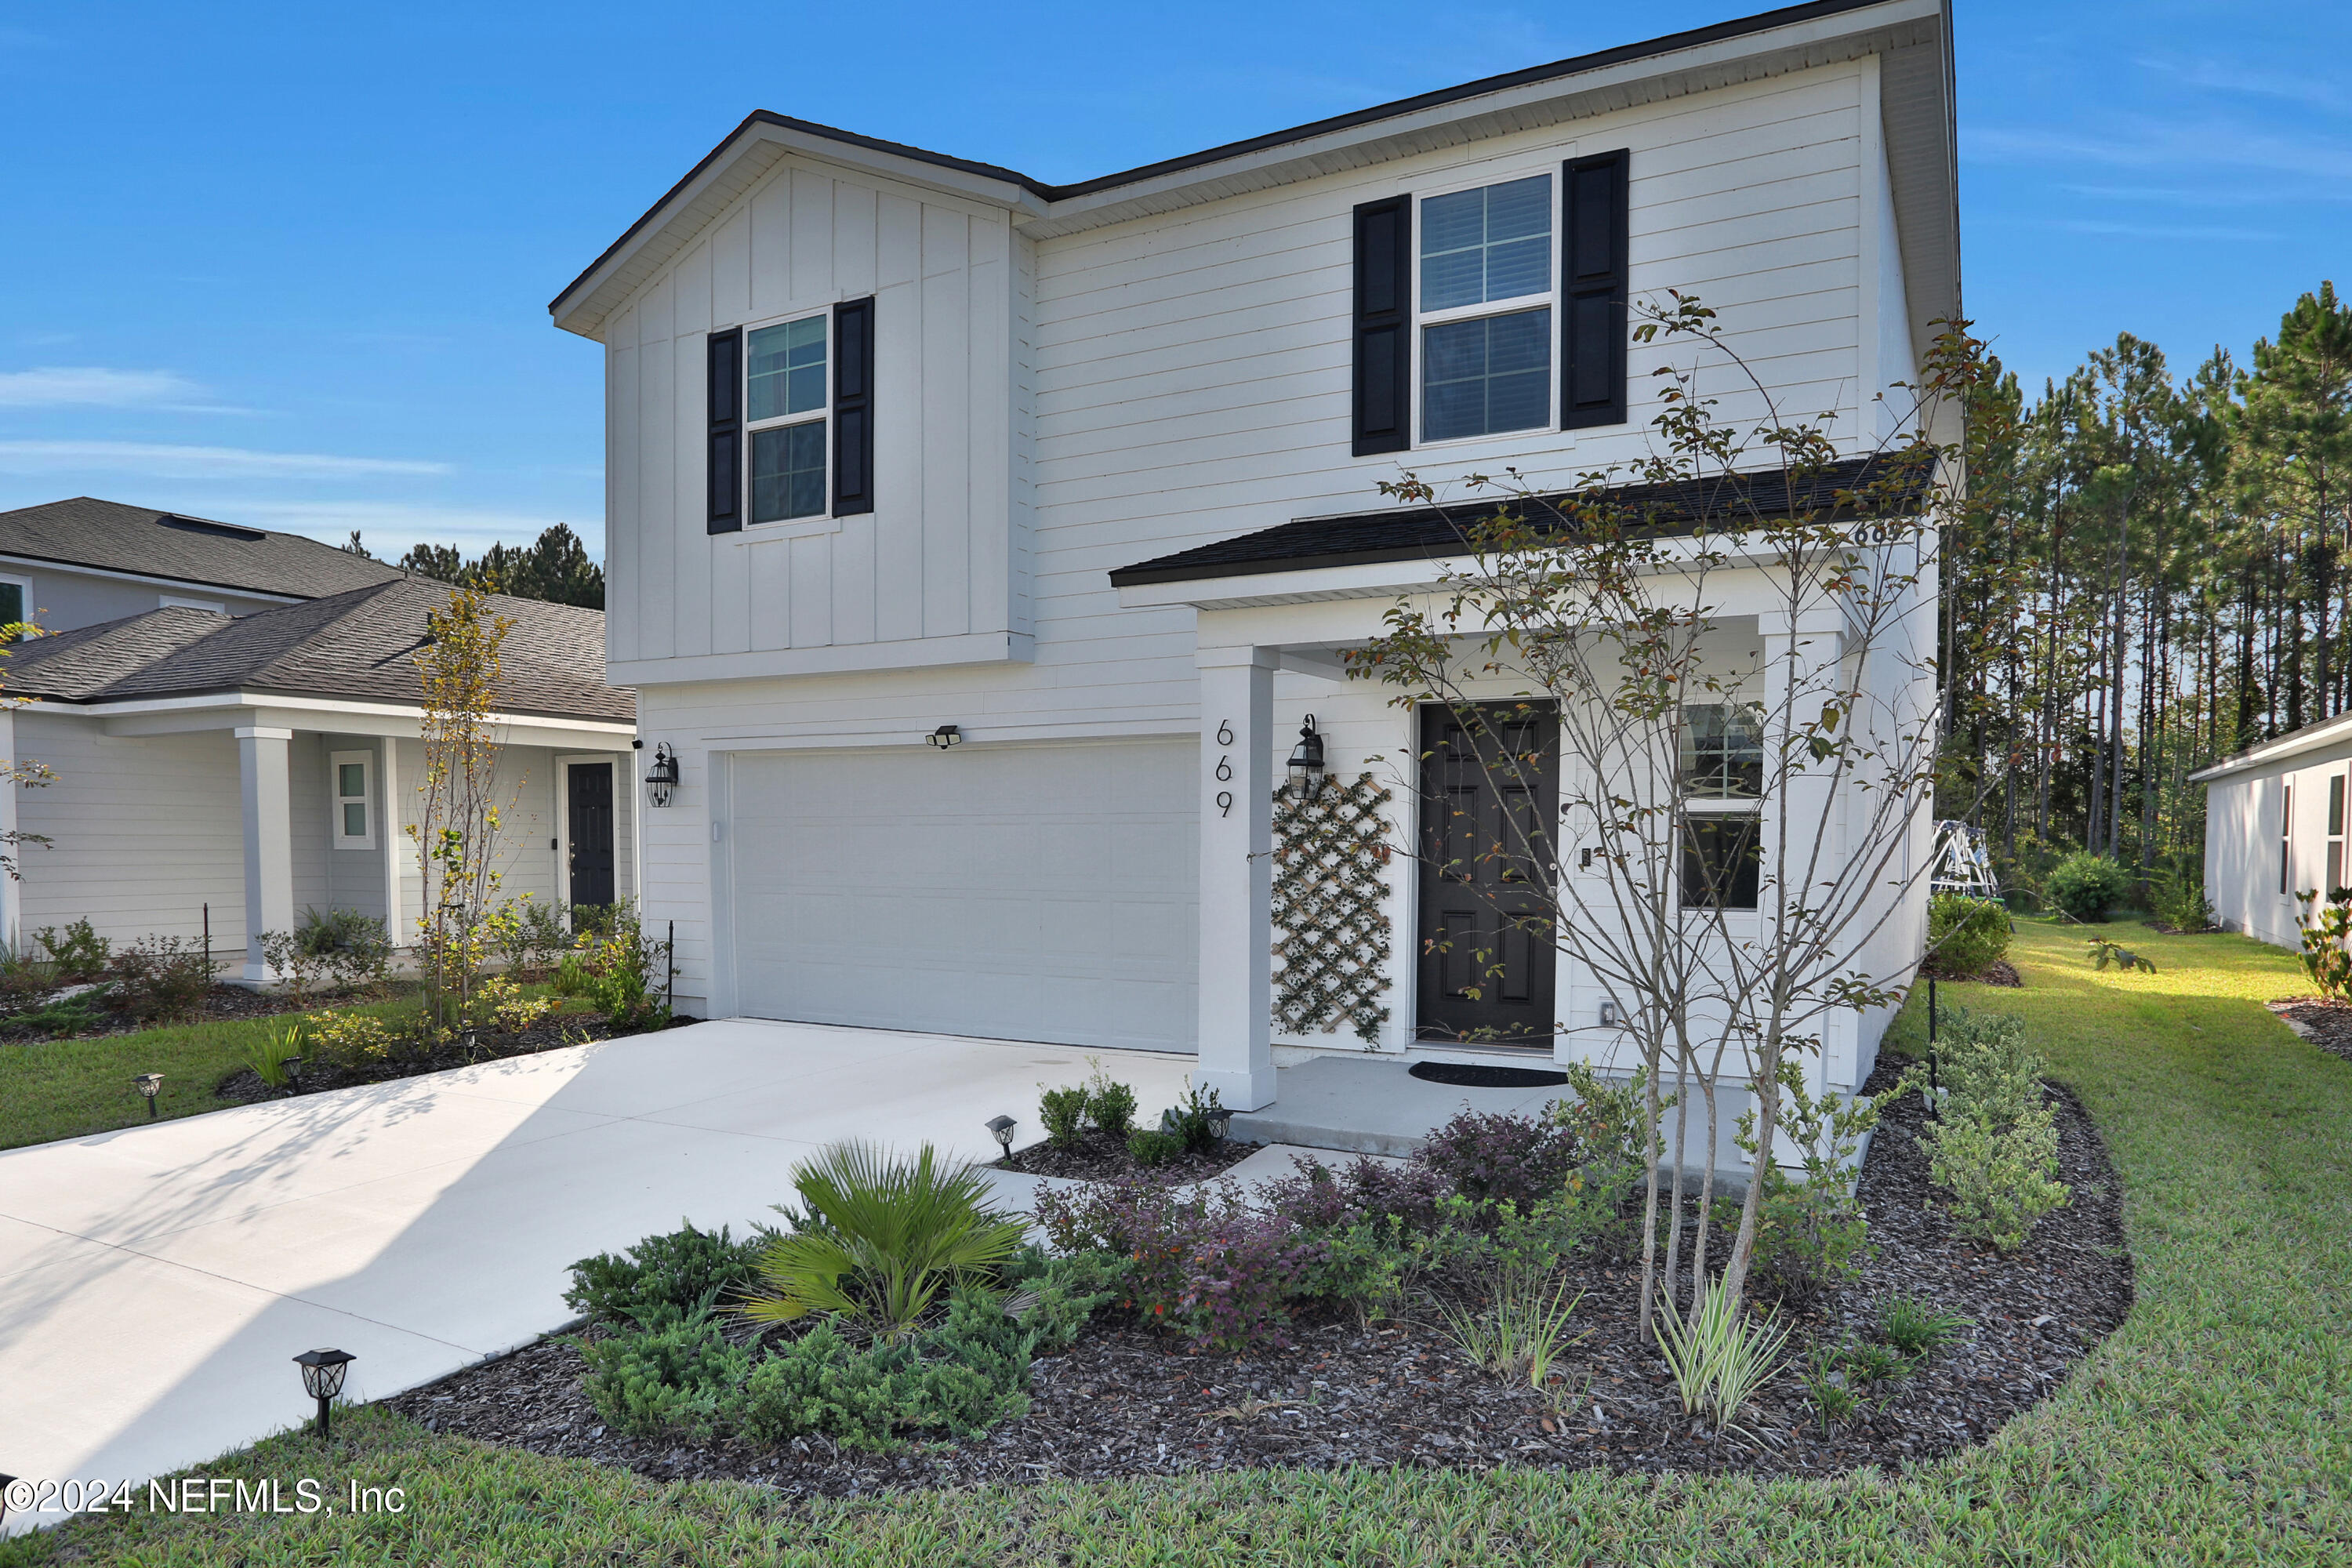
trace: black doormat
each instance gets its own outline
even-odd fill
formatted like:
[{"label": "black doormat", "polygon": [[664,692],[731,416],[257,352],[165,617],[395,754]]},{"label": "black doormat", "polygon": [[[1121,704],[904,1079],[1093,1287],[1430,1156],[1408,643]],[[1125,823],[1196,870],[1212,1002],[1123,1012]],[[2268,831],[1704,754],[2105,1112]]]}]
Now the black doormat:
[{"label": "black doormat", "polygon": [[1409,1068],[1410,1076],[1426,1081],[1454,1087],[1502,1088],[1535,1088],[1565,1085],[1569,1079],[1561,1072],[1520,1068],[1428,1061],[1421,1061]]}]

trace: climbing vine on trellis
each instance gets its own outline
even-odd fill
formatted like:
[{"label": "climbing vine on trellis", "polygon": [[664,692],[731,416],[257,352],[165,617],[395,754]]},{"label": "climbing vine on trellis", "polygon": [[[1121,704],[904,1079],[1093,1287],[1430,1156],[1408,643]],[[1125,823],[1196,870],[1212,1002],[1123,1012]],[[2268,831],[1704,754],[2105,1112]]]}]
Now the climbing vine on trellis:
[{"label": "climbing vine on trellis", "polygon": [[1388,962],[1392,926],[1382,906],[1385,891],[1383,870],[1390,858],[1382,809],[1392,796],[1367,773],[1348,783],[1334,779],[1304,802],[1286,790],[1276,791],[1274,814],[1273,952],[1282,966],[1273,975],[1275,1026],[1290,1034],[1335,1033],[1344,1021],[1370,1047],[1391,1011],[1378,1000],[1391,986]]}]

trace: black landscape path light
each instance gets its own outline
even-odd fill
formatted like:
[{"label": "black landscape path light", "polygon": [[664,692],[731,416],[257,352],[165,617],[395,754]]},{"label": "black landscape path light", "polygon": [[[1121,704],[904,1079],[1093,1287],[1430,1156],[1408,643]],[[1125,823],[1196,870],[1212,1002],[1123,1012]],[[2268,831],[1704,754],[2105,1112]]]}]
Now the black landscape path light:
[{"label": "black landscape path light", "polygon": [[331,1402],[341,1393],[346,1378],[348,1366],[355,1358],[350,1353],[338,1349],[313,1349],[291,1358],[300,1368],[305,1391],[317,1401],[319,1432],[323,1441],[331,1436],[330,1420]]},{"label": "black landscape path light", "polygon": [[133,1080],[137,1090],[146,1100],[149,1119],[156,1119],[155,1102],[163,1080],[163,1074],[151,1072],[139,1075]]},{"label": "black landscape path light", "polygon": [[1205,1120],[1212,1137],[1221,1141],[1225,1139],[1234,1110],[1220,1106],[1213,1106],[1207,1111]]},{"label": "black landscape path light", "polygon": [[1307,714],[1300,731],[1300,738],[1287,763],[1287,776],[1295,799],[1308,800],[1319,791],[1325,776],[1324,744],[1312,714]]},{"label": "black landscape path light", "polygon": [[1012,1159],[1012,1146],[1013,1135],[1017,1123],[1013,1118],[1001,1114],[991,1119],[986,1124],[987,1128],[999,1143],[1003,1152],[1003,1156],[1009,1165]]}]

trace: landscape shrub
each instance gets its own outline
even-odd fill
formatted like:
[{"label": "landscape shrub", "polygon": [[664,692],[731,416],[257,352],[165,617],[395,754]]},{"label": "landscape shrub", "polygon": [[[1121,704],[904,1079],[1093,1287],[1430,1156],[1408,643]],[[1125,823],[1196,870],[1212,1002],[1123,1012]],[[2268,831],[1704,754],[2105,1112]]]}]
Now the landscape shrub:
[{"label": "landscape shrub", "polygon": [[908,1162],[861,1142],[833,1145],[794,1170],[793,1184],[801,1206],[776,1205],[791,1230],[767,1238],[755,1269],[765,1290],[748,1296],[741,1310],[757,1322],[791,1322],[815,1312],[831,1313],[876,1339],[898,1339],[914,1331],[937,1299],[952,1286],[987,1287],[1017,1251],[1026,1227],[994,1208],[987,1183],[970,1166],[950,1165],[927,1143]]},{"label": "landscape shrub", "polygon": [[2110,858],[2078,850],[2066,856],[2052,868],[2044,882],[2043,894],[2061,910],[2080,921],[2105,922],[2109,909],[2124,900],[2129,891],[2130,880],[2123,868]]},{"label": "landscape shrub", "polygon": [[1718,1432],[1738,1429],[1737,1421],[1757,1394],[1779,1373],[1790,1327],[1759,1322],[1732,1302],[1722,1279],[1709,1280],[1691,1321],[1686,1324],[1670,1300],[1662,1300],[1653,1320],[1654,1331],[1685,1413],[1708,1417]]},{"label": "landscape shrub", "polygon": [[654,1029],[666,1026],[669,1014],[664,994],[669,943],[648,937],[634,910],[625,905],[607,906],[604,920],[580,933],[575,948],[564,954],[554,977],[554,987],[560,994],[583,996],[591,1002],[615,1029]]},{"label": "landscape shrub", "polygon": [[37,1002],[61,986],[59,965],[52,959],[34,952],[32,943],[21,950],[10,950],[0,946],[0,1005],[19,1006]]},{"label": "landscape shrub", "polygon": [[491,933],[494,947],[512,975],[546,969],[573,945],[573,933],[565,928],[562,912],[555,905],[541,902],[527,893],[503,906]]},{"label": "landscape shrub", "polygon": [[46,1004],[34,1009],[0,1019],[0,1026],[33,1030],[58,1039],[94,1032],[108,1023],[108,992],[101,988]]},{"label": "landscape shrub", "polygon": [[699,1314],[654,1329],[634,1330],[580,1344],[587,1370],[583,1384],[600,1417],[616,1430],[648,1438],[678,1434],[700,1441],[710,1440],[734,1423],[743,1385],[752,1368],[750,1351],[727,1340],[719,1320]]},{"label": "landscape shrub", "polygon": [[1171,1134],[1151,1130],[1137,1130],[1128,1135],[1127,1145],[1129,1155],[1137,1164],[1149,1168],[1166,1164],[1183,1152],[1182,1142]]},{"label": "landscape shrub", "polygon": [[608,1323],[644,1323],[659,1319],[682,1320],[725,1305],[751,1284],[765,1237],[756,1236],[736,1242],[727,1226],[715,1232],[702,1232],[687,1220],[677,1231],[647,1237],[622,1253],[604,1253],[579,1260],[571,1267],[572,1282],[562,1300],[575,1313]]},{"label": "landscape shrub", "polygon": [[1178,1105],[1163,1110],[1160,1130],[1178,1139],[1188,1152],[1203,1152],[1218,1141],[1212,1118],[1221,1108],[1218,1093],[1213,1089],[1204,1092],[1196,1085],[1188,1083],[1186,1095]]},{"label": "landscape shrub", "polygon": [[184,1018],[195,1014],[213,984],[212,963],[200,944],[173,937],[149,936],[112,953],[106,973],[118,1002],[141,1022]]},{"label": "landscape shrub", "polygon": [[467,1002],[468,1021],[478,1026],[510,1034],[520,1033],[539,1024],[559,1005],[553,997],[528,997],[511,977],[503,975],[485,981]]},{"label": "landscape shrub", "polygon": [[1133,1127],[1137,1108],[1137,1097],[1131,1087],[1110,1080],[1098,1065],[1087,1087],[1086,1113],[1097,1128],[1114,1140],[1124,1141]]},{"label": "landscape shrub", "polygon": [[34,931],[34,940],[53,965],[56,984],[79,984],[98,980],[107,973],[112,952],[111,941],[97,934],[89,919],[81,918],[62,928],[44,927]]},{"label": "landscape shrub", "polygon": [[383,1018],[352,1012],[324,1011],[307,1015],[300,1025],[309,1043],[309,1056],[322,1062],[357,1072],[406,1056],[418,1044],[413,1034]]},{"label": "landscape shrub", "polygon": [[832,1321],[824,1321],[751,1368],[740,1400],[740,1427],[751,1440],[772,1446],[807,1432],[823,1433],[847,1447],[885,1450],[897,1445],[901,1431],[935,1430],[967,1438],[1025,1412],[1034,1334],[1009,1317],[995,1300],[959,1290],[950,1297],[944,1323],[910,1338],[860,1345],[839,1332]]},{"label": "landscape shrub", "polygon": [[2155,878],[2152,888],[2152,910],[2158,921],[2179,932],[2201,932],[2216,929],[2217,916],[2208,896],[2200,869],[2167,869]]},{"label": "landscape shrub", "polygon": [[[2023,1023],[2015,1017],[1953,1008],[1940,1034],[1938,1078],[1944,1091],[1942,1104],[1922,1135],[1934,1181],[1952,1193],[1955,1233],[2009,1253],[2022,1246],[2036,1220],[2067,1202],[2070,1190],[2057,1179],[2057,1141],[2054,1114],[2040,1082],[2045,1065],[2026,1043]],[[1927,1070],[1914,1067],[1903,1081],[1906,1089],[1925,1086]]]},{"label": "landscape shrub", "polygon": [[1301,1269],[1296,1293],[1352,1309],[1366,1325],[1391,1312],[1402,1301],[1417,1266],[1417,1238],[1396,1215],[1387,1215],[1376,1220],[1361,1220],[1313,1235],[1314,1249]]},{"label": "landscape shrub", "polygon": [[1580,1141],[1575,1131],[1554,1118],[1539,1120],[1506,1113],[1485,1113],[1465,1110],[1433,1132],[1409,1161],[1430,1169],[1457,1192],[1475,1201],[1507,1202],[1524,1205],[1561,1190],[1579,1162]]},{"label": "landscape shrub", "polygon": [[2320,902],[2315,890],[2304,890],[2294,895],[2299,906],[2295,917],[2301,935],[2301,962],[2306,973],[2324,996],[2339,1000],[2352,994],[2352,900],[2335,900]]},{"label": "landscape shrub", "polygon": [[1962,1331],[1975,1326],[1970,1320],[1937,1310],[1915,1297],[1891,1296],[1881,1307],[1878,1329],[1886,1342],[1909,1360],[1923,1361],[1956,1340]]},{"label": "landscape shrub", "polygon": [[299,931],[265,931],[260,940],[263,960],[276,978],[281,994],[298,1005],[306,1005],[320,988],[328,968],[327,957],[306,947]]},{"label": "landscape shrub", "polygon": [[1049,1145],[1055,1150],[1069,1151],[1077,1148],[1084,1131],[1089,1094],[1082,1085],[1046,1089],[1042,1093],[1040,1102],[1040,1121],[1046,1132]]},{"label": "landscape shrub", "polygon": [[[1809,1307],[1832,1289],[1859,1277],[1869,1257],[1866,1217],[1850,1185],[1863,1140],[1879,1121],[1876,1106],[1826,1092],[1817,1103],[1806,1090],[1801,1063],[1790,1059],[1782,1063],[1780,1112],[1773,1161],[1761,1172],[1763,1189],[1751,1261],[1750,1288],[1759,1295],[1797,1308]],[[1739,1117],[1735,1141],[1753,1159],[1758,1152],[1755,1112],[1749,1109]],[[1782,1168],[1783,1150],[1796,1151],[1803,1174],[1793,1180]],[[1727,1229],[1737,1228],[1737,1206],[1718,1211]]]},{"label": "landscape shrub", "polygon": [[1290,1175],[1259,1184],[1260,1202],[1316,1233],[1332,1233],[1358,1225],[1393,1219],[1412,1232],[1426,1233],[1436,1226],[1441,1205],[1450,1193],[1442,1176],[1425,1164],[1391,1165],[1361,1155],[1337,1172],[1313,1160]]},{"label": "landscape shrub", "polygon": [[1928,947],[1923,968],[1927,973],[1948,979],[1974,979],[2005,956],[2012,935],[2010,914],[2000,902],[1954,892],[1937,893],[1929,902]]},{"label": "landscape shrub", "polygon": [[275,1089],[285,1089],[292,1079],[289,1063],[302,1055],[305,1047],[305,1030],[299,1020],[291,1024],[265,1030],[246,1047],[246,1059],[264,1086]]}]

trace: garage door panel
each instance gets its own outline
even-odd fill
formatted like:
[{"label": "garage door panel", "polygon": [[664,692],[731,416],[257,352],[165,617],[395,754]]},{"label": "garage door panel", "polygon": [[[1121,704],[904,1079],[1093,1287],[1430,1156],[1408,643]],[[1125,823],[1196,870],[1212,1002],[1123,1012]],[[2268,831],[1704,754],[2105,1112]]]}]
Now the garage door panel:
[{"label": "garage door panel", "polygon": [[739,1007],[752,1016],[1112,1047],[1191,1048],[1195,1025],[1197,822],[1192,803],[1197,752],[1192,743],[1159,741],[961,748],[953,752],[820,751],[740,755],[733,759],[732,931]]}]

